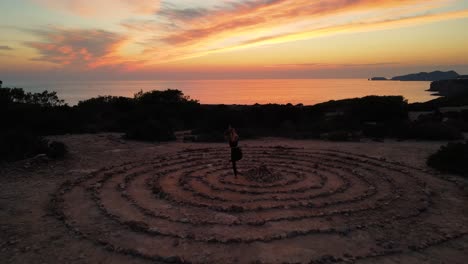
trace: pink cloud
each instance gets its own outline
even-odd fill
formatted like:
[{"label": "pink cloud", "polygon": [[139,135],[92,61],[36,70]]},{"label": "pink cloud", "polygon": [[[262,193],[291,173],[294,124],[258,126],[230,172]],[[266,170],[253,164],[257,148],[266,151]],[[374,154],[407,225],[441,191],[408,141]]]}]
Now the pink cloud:
[{"label": "pink cloud", "polygon": [[160,4],[158,0],[100,0],[93,0],[33,0],[36,2],[47,7],[64,11],[78,15],[87,17],[108,18],[110,17],[115,18],[127,18],[134,14],[155,14],[159,9]]},{"label": "pink cloud", "polygon": [[126,41],[126,37],[119,34],[101,30],[75,30],[55,28],[54,29],[35,31],[34,32],[42,41],[29,42],[25,44],[37,50],[40,56],[33,60],[50,62],[64,66],[66,65],[78,67],[85,67],[90,68],[106,65],[118,64],[119,60],[116,50]]}]

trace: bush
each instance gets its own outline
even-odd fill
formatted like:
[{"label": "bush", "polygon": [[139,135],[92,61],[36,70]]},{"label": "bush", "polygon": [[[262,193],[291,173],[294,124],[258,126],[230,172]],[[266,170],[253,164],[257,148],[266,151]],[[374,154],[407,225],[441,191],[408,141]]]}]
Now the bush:
[{"label": "bush", "polygon": [[359,137],[354,133],[345,131],[334,131],[322,135],[322,138],[325,139],[332,141],[359,141]]},{"label": "bush", "polygon": [[433,140],[455,140],[462,139],[463,136],[459,129],[446,124],[436,123],[429,123],[425,124],[417,124],[413,126],[412,137],[420,139]]},{"label": "bush", "polygon": [[383,138],[387,136],[388,136],[389,132],[387,131],[389,130],[384,124],[378,123],[368,123],[364,125],[363,130],[363,135],[367,137],[374,138]]},{"label": "bush", "polygon": [[464,143],[450,143],[446,146],[442,146],[436,153],[432,155],[428,158],[427,163],[430,167],[432,167],[441,171],[452,173],[461,174],[468,177],[468,141]]},{"label": "bush", "polygon": [[345,115],[345,121],[374,122],[384,122],[407,119],[408,113],[408,102],[401,96],[368,96],[361,98],[347,99],[322,103],[312,106],[312,108],[323,112],[341,112],[344,117]]},{"label": "bush", "polygon": [[210,129],[204,128],[202,129],[195,129],[191,131],[192,138],[191,136],[192,141],[197,142],[225,142],[226,140],[224,136],[225,130],[226,129],[220,128]]},{"label": "bush", "polygon": [[63,142],[54,141],[49,144],[47,152],[47,156],[48,156],[55,159],[64,158],[65,156],[68,152],[68,150],[66,146]]},{"label": "bush", "polygon": [[155,120],[148,120],[141,123],[138,123],[130,127],[126,132],[125,137],[129,139],[141,140],[146,141],[171,141],[176,139],[174,132],[169,126],[159,121]]},{"label": "bush", "polygon": [[28,133],[15,131],[9,131],[0,135],[0,160],[6,161],[10,161],[19,160],[27,158],[32,157],[38,154],[43,154],[47,153],[48,149],[48,144],[47,140],[42,137]]},{"label": "bush", "polygon": [[33,157],[39,154],[47,154],[48,157],[55,159],[66,157],[65,156],[67,152],[67,148],[65,144],[61,142],[54,141],[49,144],[48,140],[40,136],[29,133],[25,133],[9,131],[0,135],[0,161],[14,161]]},{"label": "bush", "polygon": [[59,99],[56,92],[49,92],[46,90],[40,93],[32,93],[26,92],[20,88],[0,88],[0,102],[7,103],[16,103],[34,105],[49,107],[62,106],[66,104],[63,99]]},{"label": "bush", "polygon": [[203,134],[200,134],[193,137],[195,138],[193,138],[195,142],[218,142],[216,143],[224,142],[226,141],[223,134],[215,133],[207,133]]}]

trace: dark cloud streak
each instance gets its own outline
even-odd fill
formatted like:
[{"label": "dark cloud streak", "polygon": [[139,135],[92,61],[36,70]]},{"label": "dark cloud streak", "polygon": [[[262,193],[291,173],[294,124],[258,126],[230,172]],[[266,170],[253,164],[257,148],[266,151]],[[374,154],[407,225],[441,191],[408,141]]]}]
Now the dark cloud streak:
[{"label": "dark cloud streak", "polygon": [[10,47],[5,45],[0,45],[0,50],[12,50],[14,49]]}]

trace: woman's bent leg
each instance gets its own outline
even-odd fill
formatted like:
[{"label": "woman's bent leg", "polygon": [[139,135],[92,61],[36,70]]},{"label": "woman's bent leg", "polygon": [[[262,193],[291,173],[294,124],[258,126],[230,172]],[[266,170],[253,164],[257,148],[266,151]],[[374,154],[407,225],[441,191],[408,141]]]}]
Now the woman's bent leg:
[{"label": "woman's bent leg", "polygon": [[234,161],[232,161],[233,172],[234,172],[235,177],[237,177],[237,169],[236,162]]}]

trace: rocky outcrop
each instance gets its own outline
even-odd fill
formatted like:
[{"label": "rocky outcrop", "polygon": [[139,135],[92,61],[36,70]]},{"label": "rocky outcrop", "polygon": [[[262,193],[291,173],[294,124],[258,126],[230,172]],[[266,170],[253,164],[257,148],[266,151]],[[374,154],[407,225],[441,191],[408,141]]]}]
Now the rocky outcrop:
[{"label": "rocky outcrop", "polygon": [[460,76],[457,72],[453,71],[441,72],[443,71],[435,71],[429,73],[425,72],[415,73],[416,74],[411,74],[400,76],[393,77],[391,80],[402,81],[434,81],[445,80],[456,79]]},{"label": "rocky outcrop", "polygon": [[385,77],[373,77],[368,80],[372,81],[384,81],[389,80]]},{"label": "rocky outcrop", "polygon": [[436,95],[439,95],[447,97],[452,97],[462,95],[468,95],[468,79],[456,79],[452,80],[444,80],[436,81],[432,82],[429,90],[428,91],[436,92]]}]

